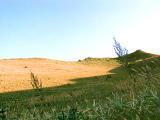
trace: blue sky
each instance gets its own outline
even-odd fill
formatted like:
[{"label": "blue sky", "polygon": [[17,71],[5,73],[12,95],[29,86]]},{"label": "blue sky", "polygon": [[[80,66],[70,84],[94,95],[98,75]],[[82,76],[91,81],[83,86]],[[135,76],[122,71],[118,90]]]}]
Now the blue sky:
[{"label": "blue sky", "polygon": [[72,61],[85,58],[86,57],[114,57],[115,55],[113,47],[114,42],[112,37],[116,37],[119,42],[129,50],[129,52],[133,52],[137,49],[141,49],[147,52],[150,52],[158,54],[159,52],[159,47],[158,43],[160,40],[160,1],[158,0],[0,0],[0,58],[22,58],[35,57],[48,58],[68,61]]}]

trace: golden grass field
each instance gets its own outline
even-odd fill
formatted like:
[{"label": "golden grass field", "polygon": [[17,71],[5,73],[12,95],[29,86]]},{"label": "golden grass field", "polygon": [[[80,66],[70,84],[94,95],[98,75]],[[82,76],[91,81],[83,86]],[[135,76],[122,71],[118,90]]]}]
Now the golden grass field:
[{"label": "golden grass field", "polygon": [[107,74],[112,69],[116,67],[117,66],[112,66],[108,67],[104,66],[90,66],[81,64],[77,62],[66,62],[54,60],[46,59],[41,59],[32,58],[28,59],[16,59],[0,60],[0,93],[7,92],[23,90],[32,89],[30,76],[30,72],[32,71],[42,82],[43,89],[45,87],[58,86],[66,84],[73,84],[73,83],[72,79],[79,78],[80,78],[103,75]]}]

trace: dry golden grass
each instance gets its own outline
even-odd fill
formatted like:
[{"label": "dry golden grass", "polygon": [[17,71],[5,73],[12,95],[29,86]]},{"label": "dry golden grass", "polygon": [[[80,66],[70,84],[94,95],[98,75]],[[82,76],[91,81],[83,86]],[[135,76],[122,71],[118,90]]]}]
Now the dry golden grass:
[{"label": "dry golden grass", "polygon": [[32,87],[30,83],[30,71],[32,71],[42,82],[42,86],[45,87],[57,86],[65,84],[73,84],[73,80],[72,82],[71,79],[87,77],[95,76],[104,75],[110,71],[112,69],[116,67],[116,66],[109,67],[99,66],[90,66],[84,65],[74,62],[66,62],[53,60],[45,59],[11,59],[9,60],[0,60],[0,93],[5,92],[17,91],[21,90],[32,89]]}]

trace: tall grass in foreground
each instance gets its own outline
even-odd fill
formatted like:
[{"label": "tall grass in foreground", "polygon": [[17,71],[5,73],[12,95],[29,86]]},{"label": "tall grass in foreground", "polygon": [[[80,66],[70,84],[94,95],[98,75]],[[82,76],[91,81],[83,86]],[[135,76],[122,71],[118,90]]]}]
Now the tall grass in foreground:
[{"label": "tall grass in foreground", "polygon": [[[121,96],[115,94],[114,93],[112,98],[110,98],[106,97],[106,102],[102,104],[98,103],[94,100],[93,99],[93,103],[90,103],[85,106],[87,107],[82,107],[77,104],[76,106],[69,106],[60,111],[56,110],[55,108],[51,108],[51,110],[47,111],[43,110],[42,108],[38,108],[34,107],[33,109],[27,108],[23,109],[19,114],[11,113],[8,114],[6,111],[5,116],[5,120],[56,120],[152,120],[156,120],[160,119],[160,106],[159,108],[160,102],[160,97],[159,95],[154,89],[146,88],[144,92],[138,94],[136,98],[133,94],[128,95],[129,98],[125,99],[122,99]],[[1,113],[1,118],[3,119],[2,115]]]}]

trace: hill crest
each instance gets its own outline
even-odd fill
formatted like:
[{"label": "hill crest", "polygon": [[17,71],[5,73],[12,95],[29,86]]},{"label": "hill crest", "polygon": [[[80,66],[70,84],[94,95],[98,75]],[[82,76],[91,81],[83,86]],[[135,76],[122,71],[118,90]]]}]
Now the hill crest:
[{"label": "hill crest", "polygon": [[130,62],[135,62],[140,60],[144,60],[150,58],[158,56],[159,55],[151,54],[153,53],[148,53],[144,51],[139,49],[140,50],[136,50],[136,51],[125,56],[123,56],[127,58],[126,59]]}]

